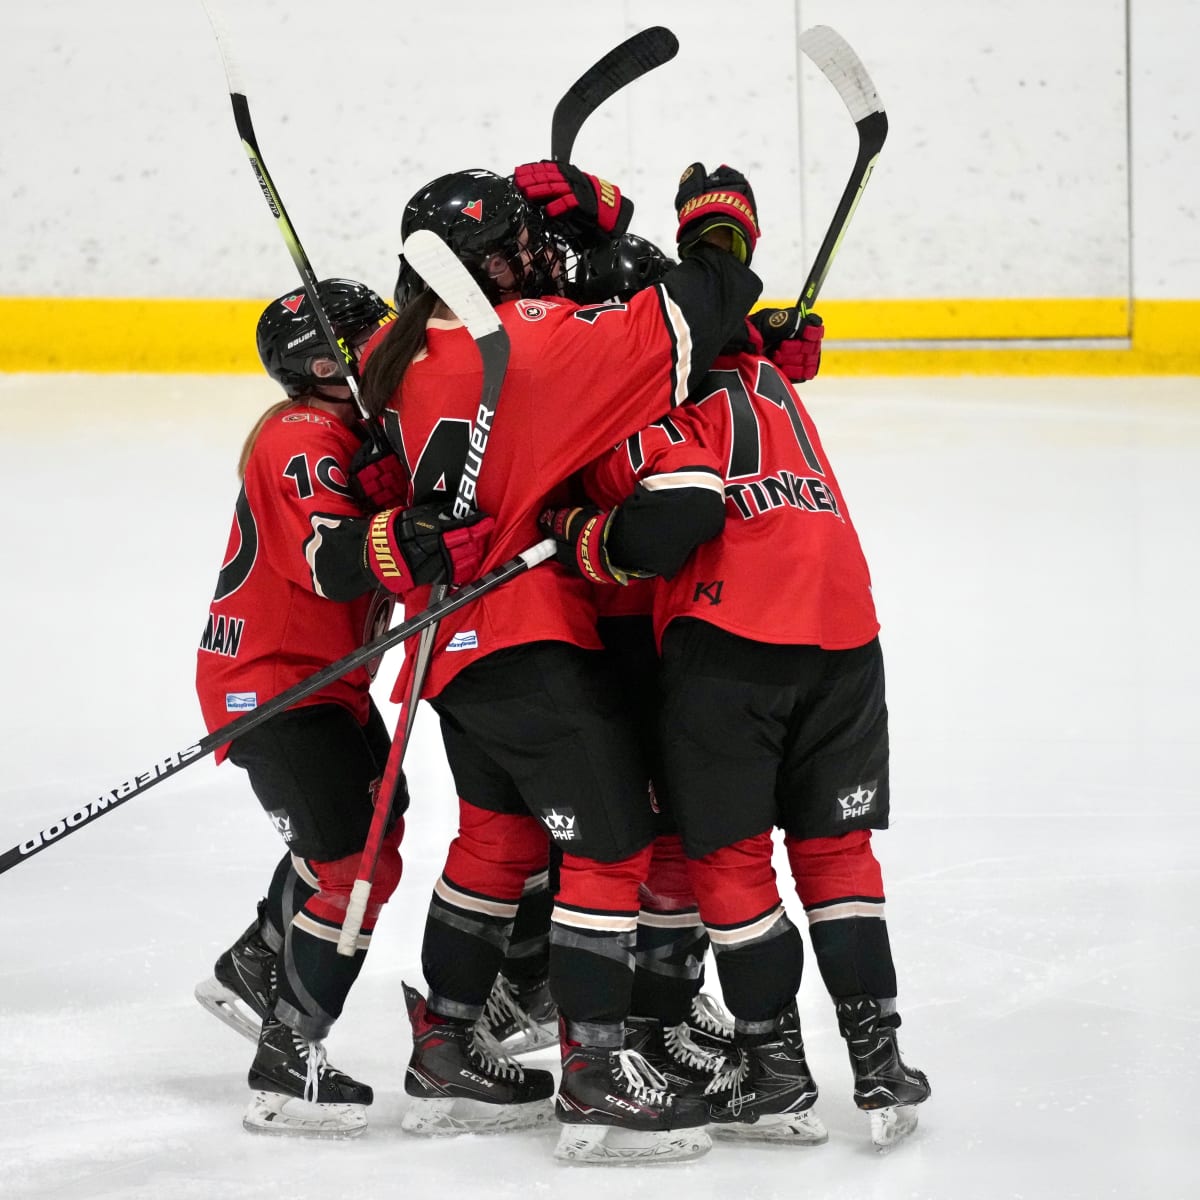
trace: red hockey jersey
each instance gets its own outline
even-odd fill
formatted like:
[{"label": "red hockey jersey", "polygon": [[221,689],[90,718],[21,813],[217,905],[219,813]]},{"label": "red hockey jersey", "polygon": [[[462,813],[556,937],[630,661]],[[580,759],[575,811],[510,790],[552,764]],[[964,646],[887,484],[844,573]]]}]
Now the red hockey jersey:
[{"label": "red hockey jersey", "polygon": [[[320,534],[322,516],[363,516],[347,487],[346,466],[362,439],[333,415],[297,403],[272,416],[261,429],[250,458],[237,502],[226,554],[198,652],[196,680],[198,696],[210,732],[358,648],[389,626],[393,600],[386,593],[370,593],[350,602],[334,602],[320,594],[309,557]],[[369,706],[368,690],[375,663],[327,685],[300,704],[339,702],[365,723]],[[227,746],[217,751],[218,762],[225,757]]]},{"label": "red hockey jersey", "polygon": [[[686,320],[663,289],[651,287],[628,303],[581,307],[562,299],[508,301],[497,309],[511,344],[509,363],[477,485],[476,506],[497,520],[483,569],[488,570],[544,539],[536,520],[545,505],[566,503],[566,480],[588,462],[682,400],[690,370],[691,341]],[[391,441],[413,474],[415,502],[455,496],[481,391],[481,359],[469,332],[456,320],[434,319],[427,326],[427,347],[410,366],[383,420]],[[533,569],[458,611],[441,624],[422,696],[436,696],[461,669],[479,658],[506,647],[543,639],[599,649],[591,585],[553,563]],[[419,588],[406,598],[406,611],[416,613],[428,602],[429,588]],[[405,695],[411,650],[410,654],[392,697],[398,701]]]},{"label": "red hockey jersey", "polygon": [[654,626],[659,639],[670,620],[682,616],[699,618],[744,638],[766,643],[815,645],[830,649],[850,649],[869,642],[878,631],[868,567],[839,487],[812,421],[791,385],[769,360],[746,354],[719,359],[690,403],[636,434],[591,465],[584,475],[586,488],[596,502],[608,507],[624,501],[638,480],[699,467],[719,472],[725,482],[727,520],[722,535],[699,546],[674,578],[657,582]]}]

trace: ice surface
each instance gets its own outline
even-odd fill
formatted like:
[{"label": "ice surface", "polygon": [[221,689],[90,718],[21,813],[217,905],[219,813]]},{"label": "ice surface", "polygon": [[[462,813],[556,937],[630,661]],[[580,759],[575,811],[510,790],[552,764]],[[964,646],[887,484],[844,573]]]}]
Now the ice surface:
[{"label": "ice surface", "polygon": [[[7,1197],[236,1198],[377,1197],[690,1197],[879,1200],[1184,1197],[1200,1194],[1200,1167],[1190,1133],[1191,1086],[1199,1059],[1196,889],[1200,867],[1197,592],[1200,581],[1200,379],[839,380],[831,375],[802,388],[830,453],[872,565],[888,664],[893,743],[894,828],[877,838],[900,977],[904,1056],[928,1072],[934,1091],[914,1140],[878,1158],[850,1101],[850,1070],[815,968],[805,979],[800,1007],[830,1144],[811,1150],[720,1145],[695,1165],[611,1171],[555,1166],[552,1134],[421,1141],[399,1131],[409,1037],[398,981],[420,982],[419,943],[426,901],[454,826],[453,792],[428,713],[418,721],[405,877],[376,934],[371,957],[329,1044],[332,1061],[377,1088],[366,1136],[337,1145],[253,1137],[240,1129],[250,1046],[194,1003],[191,988],[250,919],[280,848],[238,771],[201,762],[0,878],[0,1195]],[[6,849],[204,733],[191,685],[194,655],[227,536],[241,436],[275,394],[265,379],[0,375],[0,495],[3,499],[4,776],[0,783],[0,849]],[[395,669],[384,662],[379,698]]]}]

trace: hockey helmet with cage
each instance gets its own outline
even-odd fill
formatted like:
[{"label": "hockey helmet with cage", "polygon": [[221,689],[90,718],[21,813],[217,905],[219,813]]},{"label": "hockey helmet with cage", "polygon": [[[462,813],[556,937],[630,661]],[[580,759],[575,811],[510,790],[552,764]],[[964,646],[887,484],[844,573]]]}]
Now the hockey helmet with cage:
[{"label": "hockey helmet with cage", "polygon": [[[400,227],[403,240],[417,230],[428,230],[440,237],[467,268],[492,304],[500,303],[503,294],[490,270],[507,267],[519,284],[510,290],[530,299],[558,292],[561,263],[558,245],[547,233],[541,209],[528,204],[509,179],[477,168],[440,176],[416,192],[406,206]],[[426,290],[426,284],[401,255],[394,300],[398,310]]]},{"label": "hockey helmet with cage", "polygon": [[[340,382],[336,377],[320,377],[313,372],[317,359],[337,359],[329,345],[305,289],[298,289],[276,299],[263,312],[259,319],[256,334],[258,353],[267,372],[291,397],[308,393],[321,386]],[[318,299],[336,335],[347,340],[389,321],[394,315],[384,300],[366,285],[347,279],[334,278],[319,281],[317,287]]]},{"label": "hockey helmet with cage", "polygon": [[627,233],[613,240],[583,252],[566,289],[567,297],[583,305],[599,304],[611,300],[627,301],[637,292],[659,281],[677,263],[652,242],[637,235]]}]

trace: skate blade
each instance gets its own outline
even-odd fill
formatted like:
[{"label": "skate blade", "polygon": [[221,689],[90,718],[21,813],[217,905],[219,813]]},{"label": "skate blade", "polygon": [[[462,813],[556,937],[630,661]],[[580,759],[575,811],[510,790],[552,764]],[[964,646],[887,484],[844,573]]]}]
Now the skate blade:
[{"label": "skate blade", "polygon": [[879,1153],[886,1153],[915,1130],[918,1124],[918,1114],[915,1106],[907,1105],[874,1110],[869,1113],[872,1143]]},{"label": "skate blade", "polygon": [[559,1043],[557,1026],[539,1025],[532,1031],[521,1031],[511,1035],[499,1044],[504,1053],[512,1057],[519,1057],[537,1052],[550,1047],[557,1047]]},{"label": "skate blade", "polygon": [[703,1126],[688,1129],[664,1131],[640,1131],[601,1125],[567,1126],[562,1129],[554,1154],[555,1159],[566,1164],[623,1165],[643,1165],[653,1162],[687,1161],[701,1157],[712,1148],[711,1137]]},{"label": "skate blade", "polygon": [[213,976],[198,984],[194,990],[195,999],[207,1010],[228,1026],[256,1045],[260,1037],[261,1023],[257,1016],[249,1011],[242,1000],[231,990],[223,985]]},{"label": "skate blade", "polygon": [[810,1110],[797,1114],[764,1114],[754,1122],[742,1122],[715,1124],[710,1127],[710,1132],[720,1138],[729,1140],[792,1145],[819,1145],[828,1142],[828,1131],[819,1117]]},{"label": "skate blade", "polygon": [[521,1104],[495,1104],[464,1098],[409,1098],[409,1106],[401,1121],[401,1127],[405,1132],[420,1136],[452,1136],[469,1133],[500,1133],[514,1130],[549,1127],[553,1119],[553,1104],[550,1098]]},{"label": "skate blade", "polygon": [[255,1091],[243,1115],[243,1129],[255,1133],[337,1139],[356,1137],[365,1132],[367,1121],[364,1106],[356,1104],[336,1103],[315,1103],[279,1093]]}]

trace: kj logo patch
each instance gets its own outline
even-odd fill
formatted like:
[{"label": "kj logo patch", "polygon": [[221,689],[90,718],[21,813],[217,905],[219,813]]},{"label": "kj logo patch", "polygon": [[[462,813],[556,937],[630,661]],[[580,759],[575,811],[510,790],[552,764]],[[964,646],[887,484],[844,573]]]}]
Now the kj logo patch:
[{"label": "kj logo patch", "polygon": [[556,807],[549,810],[542,810],[542,820],[550,835],[557,841],[568,841],[579,840],[581,835],[577,828],[576,817],[572,809],[564,807]]},{"label": "kj logo patch", "polygon": [[853,791],[848,792],[844,795],[838,795],[837,800],[841,810],[841,820],[847,820],[867,815],[873,810],[873,803],[877,790],[877,780],[871,780],[864,783],[858,783]]}]

